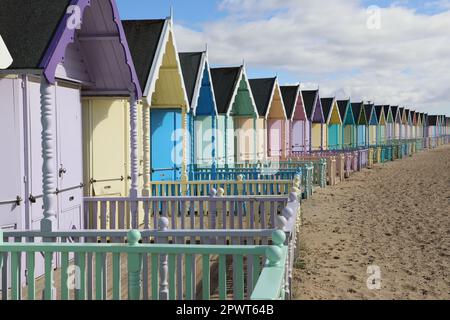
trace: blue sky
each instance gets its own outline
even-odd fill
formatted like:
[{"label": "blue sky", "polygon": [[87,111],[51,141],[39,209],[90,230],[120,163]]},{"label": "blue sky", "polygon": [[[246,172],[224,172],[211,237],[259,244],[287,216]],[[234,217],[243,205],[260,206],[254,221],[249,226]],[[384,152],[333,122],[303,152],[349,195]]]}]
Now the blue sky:
[{"label": "blue sky", "polygon": [[[122,19],[160,19],[169,15],[171,5],[173,5],[178,47],[181,51],[203,51],[207,42],[210,49],[210,62],[212,66],[236,65],[246,61],[249,78],[278,76],[281,84],[303,83],[308,87],[320,86],[322,96],[351,96],[353,100],[369,100],[384,104],[402,105],[430,113],[447,113],[450,117],[450,73],[442,71],[450,69],[450,0],[432,0],[426,1],[410,0],[194,0],[117,0]],[[368,6],[380,6],[383,25],[381,31],[368,31],[366,25]],[[323,4],[338,17],[336,28],[323,19]]]}]

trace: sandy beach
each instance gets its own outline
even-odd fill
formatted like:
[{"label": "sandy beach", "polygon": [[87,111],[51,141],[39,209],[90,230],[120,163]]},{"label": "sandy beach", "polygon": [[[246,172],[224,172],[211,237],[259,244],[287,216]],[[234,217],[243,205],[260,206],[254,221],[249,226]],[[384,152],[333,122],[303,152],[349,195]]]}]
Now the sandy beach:
[{"label": "sandy beach", "polygon": [[[438,149],[419,153],[410,158],[376,166],[353,175],[350,179],[336,186],[320,190],[309,200],[304,202],[303,210],[304,222],[301,231],[300,259],[296,260],[294,278],[295,287],[293,296],[297,299],[450,299],[450,146],[443,146]],[[370,266],[378,266],[381,273],[381,289],[369,290],[366,283],[369,276],[366,269]]]}]

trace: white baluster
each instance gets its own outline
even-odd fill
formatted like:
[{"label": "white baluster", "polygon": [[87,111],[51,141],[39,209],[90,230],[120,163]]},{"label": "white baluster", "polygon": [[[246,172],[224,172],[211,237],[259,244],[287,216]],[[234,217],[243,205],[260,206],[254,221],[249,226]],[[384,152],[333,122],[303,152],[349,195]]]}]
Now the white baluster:
[{"label": "white baluster", "polygon": [[144,196],[149,196],[150,192],[150,108],[148,104],[144,102],[143,109],[143,159],[144,163],[143,168],[143,180],[144,184],[142,194]]},{"label": "white baluster", "polygon": [[42,145],[42,160],[43,158],[42,173],[43,199],[43,215],[44,217],[41,221],[41,231],[48,232],[52,231],[57,227],[56,220],[56,197],[54,193],[56,189],[57,184],[55,172],[56,171],[55,164],[54,135],[55,126],[54,121],[54,111],[52,91],[52,85],[49,84],[44,76],[42,76],[40,88],[41,100],[41,117],[42,133],[41,137]]},{"label": "white baluster", "polygon": [[137,121],[138,103],[136,96],[134,92],[130,92],[130,142],[131,152],[130,156],[131,170],[131,181],[130,196],[132,200],[131,204],[132,228],[137,229],[139,224],[137,220],[138,216],[137,208],[138,207],[137,202],[133,200],[137,198],[138,194],[138,165],[139,167],[138,158],[138,125]]}]

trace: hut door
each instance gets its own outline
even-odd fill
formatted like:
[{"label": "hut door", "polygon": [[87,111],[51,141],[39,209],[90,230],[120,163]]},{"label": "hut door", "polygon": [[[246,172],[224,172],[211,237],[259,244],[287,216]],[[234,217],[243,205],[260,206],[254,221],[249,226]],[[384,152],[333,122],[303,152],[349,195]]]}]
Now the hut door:
[{"label": "hut door", "polygon": [[169,109],[171,110],[151,110],[151,159],[152,181],[178,181],[181,177],[182,153],[182,140],[183,138],[181,130],[181,110]]},{"label": "hut door", "polygon": [[292,148],[293,152],[305,152],[305,133],[304,122],[302,121],[294,121],[293,125],[292,138]]},{"label": "hut door", "polygon": [[269,127],[269,139],[268,137],[269,143],[269,157],[280,157],[282,153],[282,121],[280,120],[276,120],[272,121],[269,121],[268,125]]},{"label": "hut door", "polygon": [[[28,86],[29,101],[28,110],[28,123],[27,127],[28,131],[28,144],[27,148],[28,154],[28,177],[29,195],[26,196],[30,198],[29,207],[29,213],[31,221],[31,229],[36,230],[40,230],[40,223],[43,217],[42,180],[42,159],[41,134],[42,128],[41,124],[40,99],[40,84],[39,79],[29,79]],[[56,160],[54,166],[56,168]]]},{"label": "hut door", "polygon": [[0,164],[0,176],[2,180],[0,184],[0,229],[5,228],[10,228],[15,229],[21,218],[22,209],[24,206],[24,202],[16,203],[18,197],[25,199],[22,193],[21,186],[23,179],[21,167],[22,164],[20,154],[21,150],[20,137],[20,125],[19,112],[20,106],[16,105],[18,100],[14,98],[15,84],[13,79],[0,79],[0,93],[2,109],[0,119],[0,127],[2,130],[0,137],[0,147],[1,153]]},{"label": "hut door", "polygon": [[65,230],[80,229],[82,212],[83,190],[80,186],[83,180],[82,135],[82,122],[80,88],[58,84],[56,91],[56,101],[58,122],[57,131],[58,150],[57,155],[58,160],[57,164],[58,190],[59,217],[58,218],[59,230]]}]

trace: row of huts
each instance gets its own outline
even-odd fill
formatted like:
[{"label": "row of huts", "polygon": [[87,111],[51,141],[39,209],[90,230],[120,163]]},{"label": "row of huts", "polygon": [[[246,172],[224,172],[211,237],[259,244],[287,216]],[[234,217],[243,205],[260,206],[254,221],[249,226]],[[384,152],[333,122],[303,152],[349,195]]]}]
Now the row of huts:
[{"label": "row of huts", "polygon": [[[29,2],[1,1],[0,31],[14,58],[13,66],[0,72],[2,157],[0,195],[0,226],[6,228],[37,228],[44,217],[60,212],[59,227],[75,225],[81,211],[83,196],[122,196],[146,194],[152,181],[187,180],[194,167],[219,167],[281,159],[318,150],[339,150],[395,143],[399,140],[448,135],[450,120],[443,116],[432,116],[401,107],[321,97],[319,90],[302,90],[300,85],[281,86],[277,78],[249,79],[245,65],[221,68],[211,67],[207,51],[180,53],[177,48],[172,18],[157,20],[120,21],[114,1],[38,1]],[[73,2],[80,7],[83,18],[79,26],[71,28],[67,22],[71,16],[66,7]]]},{"label": "row of huts", "polygon": [[[450,142],[450,119],[443,116],[432,116],[400,107],[322,97],[319,90],[303,90],[300,85],[281,86],[277,78],[249,79],[245,64],[233,67],[212,68],[207,51],[180,53],[177,48],[172,18],[157,20],[121,21],[115,0],[1,0],[0,5],[0,32],[14,60],[8,70],[0,70],[0,147],[2,151],[0,174],[0,299],[36,299],[36,292],[42,291],[44,299],[141,299],[209,299],[217,288],[219,298],[251,299],[282,299],[291,297],[292,272],[297,253],[297,231],[301,222],[300,201],[318,187],[324,187],[340,177],[340,181],[367,166],[374,146],[420,144],[431,146]],[[235,168],[225,180],[209,179],[194,182],[191,173]],[[69,266],[75,267],[75,288],[69,289]],[[151,188],[159,184],[164,191],[154,195]]]}]

